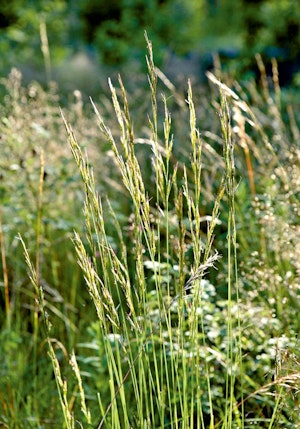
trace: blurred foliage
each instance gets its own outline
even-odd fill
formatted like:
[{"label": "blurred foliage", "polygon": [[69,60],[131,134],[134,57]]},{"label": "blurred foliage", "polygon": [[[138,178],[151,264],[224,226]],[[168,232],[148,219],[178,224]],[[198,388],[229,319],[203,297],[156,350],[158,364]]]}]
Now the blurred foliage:
[{"label": "blurred foliage", "polygon": [[192,51],[201,55],[195,61],[203,62],[206,55],[211,59],[211,52],[219,52],[223,63],[239,73],[243,73],[253,66],[255,53],[260,53],[266,61],[275,56],[278,60],[283,82],[290,82],[292,77],[299,69],[298,61],[300,41],[300,10],[295,0],[237,0],[233,2],[228,0],[112,0],[108,3],[104,0],[55,0],[51,2],[44,0],[25,2],[14,0],[6,4],[0,4],[0,54],[5,59],[0,70],[6,74],[10,68],[21,64],[42,69],[44,63],[40,37],[41,23],[45,23],[50,50],[51,60],[53,66],[64,60],[68,60],[76,53],[85,51],[96,61],[111,65],[119,65],[129,60],[140,59],[145,53],[144,31],[147,31],[155,49],[157,65],[163,65],[169,55],[188,56]]},{"label": "blurred foliage", "polygon": [[6,64],[11,66],[23,63],[29,63],[33,65],[40,65],[43,61],[40,38],[40,29],[41,23],[45,22],[47,26],[48,37],[51,48],[51,55],[54,61],[59,61],[67,54],[67,41],[69,25],[66,25],[66,19],[68,12],[68,6],[66,0],[56,0],[49,2],[44,0],[25,2],[18,0],[7,3],[0,2],[0,50],[1,56],[6,58]]},{"label": "blurred foliage", "polygon": [[141,0],[135,1],[129,0],[113,1],[108,4],[105,0],[99,1],[91,0],[87,1],[81,0],[80,15],[84,25],[83,30],[83,38],[88,43],[94,44],[101,54],[101,56],[107,63],[116,64],[127,59],[131,56],[146,52],[145,48],[144,31],[147,31],[150,38],[155,48],[163,52],[163,48],[169,47],[178,54],[188,52],[190,41],[189,32],[186,24],[192,17],[193,8],[185,2],[181,0]]}]

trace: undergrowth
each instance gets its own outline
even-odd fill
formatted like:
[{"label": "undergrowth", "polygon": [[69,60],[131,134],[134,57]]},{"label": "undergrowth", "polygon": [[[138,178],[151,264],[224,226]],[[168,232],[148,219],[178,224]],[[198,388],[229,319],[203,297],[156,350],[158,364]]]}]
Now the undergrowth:
[{"label": "undergrowth", "polygon": [[[77,91],[70,105],[59,112],[59,100],[54,85],[47,93],[36,84],[24,89],[17,71],[4,81],[8,94],[2,107],[1,127],[3,155],[1,230],[2,280],[1,352],[0,422],[3,427],[132,428],[293,428],[299,424],[299,383],[298,320],[300,260],[299,221],[299,133],[295,111],[281,92],[274,62],[272,83],[268,80],[259,57],[261,84],[259,88],[252,82],[242,87],[236,82],[225,82],[219,70],[207,75],[210,87],[209,95],[194,91],[189,81],[186,94],[178,91],[154,65],[150,41],[148,60],[149,100],[127,93],[120,76],[117,86],[109,80],[110,98],[90,102],[92,114]],[[64,145],[67,130],[70,150]],[[30,283],[26,277],[25,261],[29,272]]]}]

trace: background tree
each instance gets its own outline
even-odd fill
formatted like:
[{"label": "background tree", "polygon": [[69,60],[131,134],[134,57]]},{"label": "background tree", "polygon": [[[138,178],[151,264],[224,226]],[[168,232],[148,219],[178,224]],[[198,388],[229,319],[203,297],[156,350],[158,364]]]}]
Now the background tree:
[{"label": "background tree", "polygon": [[0,56],[6,60],[2,62],[1,72],[7,72],[12,66],[25,63],[35,66],[39,66],[43,64],[43,56],[41,51],[40,30],[41,22],[46,24],[48,38],[51,49],[51,57],[54,62],[58,62],[65,57],[68,52],[70,47],[68,37],[69,24],[68,22],[68,3],[64,0],[54,0],[50,2],[45,0],[41,0],[25,3],[20,0],[15,0],[6,3],[0,2]]},{"label": "background tree", "polygon": [[178,56],[196,52],[201,57],[214,51],[225,53],[224,64],[231,66],[240,75],[253,66],[255,54],[259,52],[267,62],[274,55],[278,60],[282,73],[287,75],[284,79],[289,80],[299,67],[300,39],[300,9],[294,0],[186,0],[90,0],[41,0],[25,3],[20,0],[13,0],[8,3],[0,3],[0,55],[6,60],[2,62],[1,70],[2,74],[7,74],[11,67],[26,64],[32,67],[43,67],[44,59],[41,50],[40,31],[41,23],[45,22],[50,49],[51,60],[54,65],[78,51],[92,52],[95,59],[113,66],[135,59],[144,58],[145,51],[144,31],[146,30],[153,44],[157,64],[162,65],[167,53],[171,52]]},{"label": "background tree", "polygon": [[167,47],[178,54],[186,53],[190,47],[188,24],[193,15],[193,6],[182,0],[113,0],[109,2],[102,0],[81,0],[79,8],[80,19],[83,25],[83,31],[82,36],[84,41],[95,46],[100,54],[102,60],[109,64],[117,64],[133,57],[137,57],[146,52],[145,48],[144,31],[146,30],[154,46],[156,54],[161,58]]}]

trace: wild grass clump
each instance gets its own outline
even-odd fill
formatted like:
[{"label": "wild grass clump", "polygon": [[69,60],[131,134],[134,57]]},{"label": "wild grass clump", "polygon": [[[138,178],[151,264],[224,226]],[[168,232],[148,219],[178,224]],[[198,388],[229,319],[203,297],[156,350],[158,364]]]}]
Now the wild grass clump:
[{"label": "wild grass clump", "polygon": [[[6,220],[11,207],[6,199],[0,232],[3,274],[4,328],[1,333],[3,372],[0,400],[1,405],[0,420],[4,427],[131,428],[292,428],[298,424],[299,388],[298,315],[299,297],[299,161],[297,117],[291,105],[285,106],[274,68],[272,83],[268,82],[260,61],[262,84],[259,89],[252,83],[242,88],[235,82],[227,86],[218,74],[208,73],[211,97],[202,101],[189,84],[184,97],[154,65],[151,43],[147,40],[149,51],[147,60],[150,91],[148,100],[143,100],[140,114],[131,116],[130,99],[120,76],[117,85],[108,80],[112,103],[92,101],[93,119],[86,115],[78,93],[76,108],[63,108],[63,120],[58,114],[56,98],[31,100],[29,94],[15,82],[6,101],[13,104],[4,122],[6,138],[19,138],[18,156],[22,153],[20,140],[34,141],[21,133],[22,115],[17,113],[22,105],[29,123],[33,121],[30,112],[45,104],[47,108],[37,123],[53,145],[51,153],[38,145],[38,158],[19,167],[26,180],[26,202],[14,197],[34,216],[27,228],[19,226],[20,239],[30,275],[31,287],[24,281],[23,265],[18,277],[9,267],[13,260],[7,246],[16,230]],[[46,172],[51,159],[54,168],[61,168],[59,149],[67,156],[67,175],[57,174],[64,201],[55,202]],[[69,216],[70,221],[60,242],[56,241],[60,230],[57,223],[50,228],[46,219],[64,219]],[[55,138],[64,139],[66,130],[75,164],[70,161],[63,143],[55,144]],[[7,151],[16,150],[11,139],[5,147]],[[26,284],[28,288],[27,300],[21,301]],[[22,285],[12,284],[10,272]],[[16,137],[13,131],[13,123],[19,123]],[[40,87],[40,97],[46,96]]]}]

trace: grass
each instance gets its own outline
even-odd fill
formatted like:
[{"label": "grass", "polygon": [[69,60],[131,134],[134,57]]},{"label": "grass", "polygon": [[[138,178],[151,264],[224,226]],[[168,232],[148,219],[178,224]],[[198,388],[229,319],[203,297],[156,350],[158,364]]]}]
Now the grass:
[{"label": "grass", "polygon": [[86,104],[77,92],[60,114],[57,90],[53,84],[47,92],[35,83],[23,89],[20,75],[15,70],[3,82],[8,93],[2,106],[3,173],[1,188],[2,207],[0,237],[3,275],[2,290],[0,422],[3,427],[16,428],[76,427],[113,428],[292,428],[299,424],[299,354],[298,350],[299,262],[299,137],[297,110],[279,87],[274,62],[272,83],[268,79],[260,59],[261,84],[229,82],[218,70],[208,74],[210,89],[204,94],[188,84],[186,94],[175,88],[154,65],[151,44],[147,39],[149,54],[147,60],[150,91],[128,94],[120,77],[116,86],[109,80],[110,103],[108,97]]}]

